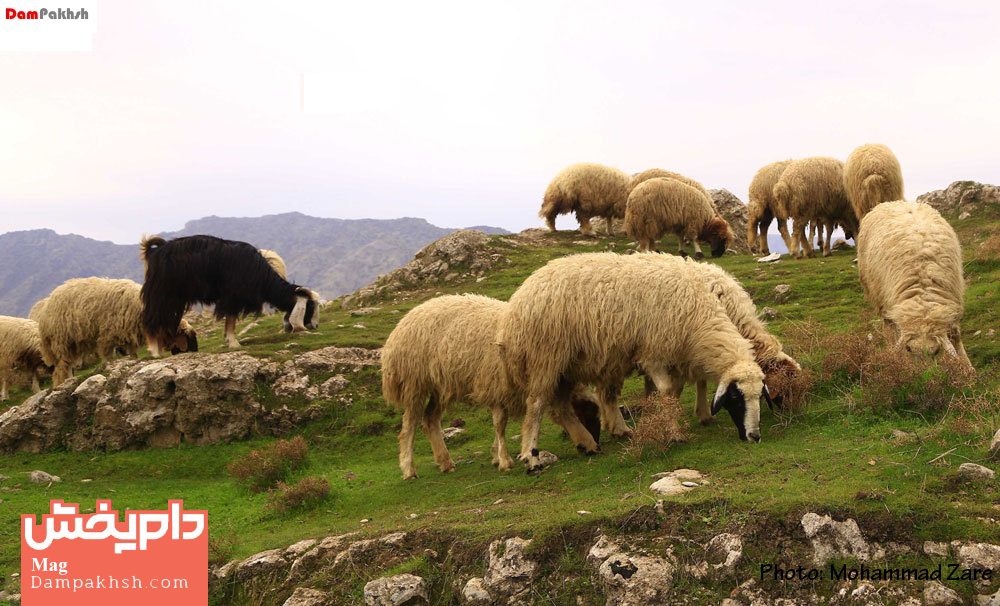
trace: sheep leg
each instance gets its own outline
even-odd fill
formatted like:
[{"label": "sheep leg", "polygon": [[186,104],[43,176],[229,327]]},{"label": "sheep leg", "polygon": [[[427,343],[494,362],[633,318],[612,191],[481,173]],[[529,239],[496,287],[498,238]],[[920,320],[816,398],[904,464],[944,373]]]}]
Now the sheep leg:
[{"label": "sheep leg", "polygon": [[652,242],[650,239],[639,239],[639,252],[647,252],[651,250]]},{"label": "sheep leg", "polygon": [[514,462],[508,451],[506,443],[505,432],[507,421],[507,412],[505,408],[501,407],[497,407],[492,410],[493,421],[495,432],[494,441],[491,450],[493,464],[501,471],[507,471],[513,468]]},{"label": "sheep leg", "polygon": [[0,379],[0,384],[3,384],[0,387],[0,401],[6,401],[9,399],[7,379],[3,378],[4,379]]},{"label": "sheep leg", "polygon": [[611,237],[614,235],[613,232],[613,217],[606,217],[607,233],[608,236]]},{"label": "sheep leg", "polygon": [[685,257],[688,255],[687,254],[684,248],[684,239],[682,235],[680,238],[679,236],[678,247],[678,253],[681,257]]},{"label": "sheep leg", "polygon": [[788,230],[787,221],[783,220],[777,220],[777,224],[778,230],[787,248],[791,253],[793,242]]},{"label": "sheep leg", "polygon": [[555,219],[556,221],[557,211],[551,211],[546,215],[545,220],[547,226],[552,233],[556,231]]},{"label": "sheep leg", "polygon": [[793,220],[793,244],[795,249],[793,255],[800,260],[804,256],[813,257],[814,253],[805,232],[805,225],[806,221],[797,218]]},{"label": "sheep leg", "polygon": [[416,469],[413,463],[413,457],[415,436],[419,418],[417,413],[418,407],[407,405],[404,411],[401,431],[399,435],[399,462],[403,475],[404,480],[418,477]]},{"label": "sheep leg", "polygon": [[585,454],[590,455],[596,454],[600,450],[591,433],[583,426],[572,407],[568,401],[558,401],[551,409],[551,413],[554,420],[566,430],[579,451]]},{"label": "sheep leg", "polygon": [[37,393],[40,391],[40,387],[39,376],[37,371],[32,372],[32,383],[31,388],[33,393]]},{"label": "sheep leg", "polygon": [[454,471],[455,465],[445,444],[441,430],[440,422],[444,411],[436,395],[432,394],[423,416],[423,429],[429,440],[437,463],[442,472]]},{"label": "sheep leg", "polygon": [[[768,226],[763,222],[759,222],[759,231],[758,250],[763,255],[769,255],[770,253],[767,237]],[[782,224],[779,220],[779,226]]]},{"label": "sheep leg", "polygon": [[600,400],[600,408],[602,420],[602,427],[606,429],[615,437],[625,437],[631,435],[632,431],[625,422],[620,408],[617,402],[622,387],[619,386],[606,387]]},{"label": "sheep leg", "polygon": [[526,463],[528,474],[540,471],[542,467],[539,458],[537,447],[542,413],[545,407],[545,401],[540,397],[530,396],[527,401],[526,412],[522,425],[522,438],[521,451],[518,458]]},{"label": "sheep leg", "polygon": [[704,255],[701,249],[697,239],[693,239],[692,243],[695,250],[695,259],[703,259]]},{"label": "sheep leg", "polygon": [[699,380],[696,384],[696,413],[700,421],[704,425],[709,424],[712,420],[711,410],[707,396],[707,385],[705,380]]},{"label": "sheep leg", "polygon": [[236,322],[237,318],[234,316],[226,316],[225,321],[225,338],[228,348],[240,348],[241,346],[235,335]]},{"label": "sheep leg", "polygon": [[823,257],[828,257],[832,255],[832,249],[831,244],[833,228],[833,225],[828,223],[826,226],[826,235],[823,253]]},{"label": "sheep leg", "polygon": [[576,214],[579,224],[579,230],[582,235],[586,235],[591,236],[595,235],[594,230],[590,222],[590,216],[577,212]]},{"label": "sheep leg", "polygon": [[645,396],[650,396],[656,391],[656,387],[655,383],[651,377],[647,373],[644,377]]},{"label": "sheep leg", "polygon": [[53,387],[56,387],[60,385],[72,376],[72,370],[66,361],[60,360],[56,365],[53,374]]}]

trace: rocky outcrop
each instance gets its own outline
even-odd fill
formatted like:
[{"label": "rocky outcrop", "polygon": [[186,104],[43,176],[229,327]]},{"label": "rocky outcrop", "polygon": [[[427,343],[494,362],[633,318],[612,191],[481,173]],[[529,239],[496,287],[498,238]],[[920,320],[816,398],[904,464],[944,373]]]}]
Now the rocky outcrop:
[{"label": "rocky outcrop", "polygon": [[368,582],[364,587],[364,597],[366,606],[420,606],[428,603],[427,585],[423,578],[410,574],[400,574],[388,577],[384,577]]},{"label": "rocky outcrop", "polygon": [[824,566],[829,559],[840,558],[854,558],[861,561],[867,561],[884,557],[885,553],[877,544],[867,542],[861,532],[855,520],[849,519],[842,522],[835,521],[828,515],[821,516],[811,512],[805,514],[800,521],[807,537],[811,540],[814,551],[814,563],[818,566]]},{"label": "rocky outcrop", "polygon": [[69,381],[54,389],[44,390],[0,415],[0,451],[42,452],[63,448],[74,450],[117,450],[150,447],[171,447],[180,443],[211,444],[246,438],[253,435],[281,435],[321,415],[324,408],[316,403],[305,408],[267,407],[258,400],[262,389],[271,384],[277,397],[301,397],[306,400],[333,399],[348,386],[348,380],[340,373],[313,386],[306,371],[347,372],[378,364],[378,353],[356,348],[329,347],[300,355],[283,363],[264,361],[241,352],[214,354],[188,354],[153,360],[121,359],[108,364],[102,374]]},{"label": "rocky outcrop", "polygon": [[494,541],[489,545],[487,570],[483,577],[470,579],[463,590],[463,595],[467,603],[483,605],[492,604],[515,606],[533,604],[530,594],[531,585],[538,568],[538,564],[527,556],[526,550],[532,541],[516,537]]},{"label": "rocky outcrop", "polygon": [[918,196],[916,201],[929,204],[945,216],[963,219],[973,214],[988,212],[996,215],[1000,210],[1000,186],[979,183],[972,181],[956,181],[943,190],[937,190]]},{"label": "rocky outcrop", "polygon": [[668,598],[677,569],[676,559],[668,552],[665,557],[650,554],[643,551],[626,551],[606,537],[600,537],[588,554],[588,561],[597,567],[598,578],[606,596],[606,606],[641,606],[647,604],[662,604],[671,603]]},{"label": "rocky outcrop", "polygon": [[487,234],[475,230],[463,229],[454,232],[426,246],[416,253],[415,257],[403,267],[378,277],[376,281],[341,299],[342,306],[347,309],[363,307],[367,302],[404,289],[462,278],[481,277],[489,270],[502,263],[511,262],[489,246],[491,239]]},{"label": "rocky outcrop", "polygon": [[749,254],[750,250],[747,240],[748,218],[746,206],[737,196],[725,189],[709,189],[709,193],[716,208],[724,219],[728,222],[736,236],[735,240],[729,244],[729,249],[742,254]]}]

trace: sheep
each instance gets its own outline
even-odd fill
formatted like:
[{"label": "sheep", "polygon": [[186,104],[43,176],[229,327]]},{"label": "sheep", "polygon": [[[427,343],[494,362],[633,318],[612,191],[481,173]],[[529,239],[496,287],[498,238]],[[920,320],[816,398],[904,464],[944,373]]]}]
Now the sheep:
[{"label": "sheep", "polygon": [[145,279],[141,293],[143,306],[142,325],[151,354],[155,357],[175,335],[178,324],[188,306],[196,303],[215,304],[215,318],[226,320],[225,337],[230,346],[239,345],[235,335],[236,318],[241,315],[262,313],[263,304],[267,303],[285,312],[284,327],[286,333],[318,328],[319,303],[317,294],[302,286],[291,284],[281,277],[259,251],[250,244],[203,235],[196,235],[167,241],[158,236],[144,237],[140,245],[141,257],[146,264]]},{"label": "sheep", "polygon": [[[781,343],[767,331],[765,324],[759,319],[752,298],[734,277],[718,266],[707,263],[697,263],[689,260],[692,270],[700,275],[712,293],[717,296],[727,316],[737,328],[741,335],[753,345],[755,361],[765,374],[765,385],[769,385],[769,393],[774,403],[780,405],[785,394],[780,387],[775,385],[779,376],[793,376],[801,371],[801,366],[783,350]],[[697,381],[697,400],[696,411],[702,423],[710,422],[711,416],[706,398],[706,385],[704,379]],[[646,388],[647,396],[653,389],[652,381],[646,376]],[[674,381],[681,381],[679,388],[683,388],[684,377],[673,377]]]},{"label": "sheep", "polygon": [[[287,268],[285,262],[275,251],[267,249],[258,249],[259,253],[282,279],[287,280]],[[235,335],[235,328],[238,317],[234,315],[225,317],[225,338],[227,342],[227,347],[232,348],[239,348],[241,346]],[[267,314],[274,313],[271,309]]]},{"label": "sheep", "polygon": [[[440,420],[447,407],[455,402],[466,401],[488,408],[493,416],[495,436],[491,450],[494,464],[502,471],[510,470],[514,464],[506,448],[505,430],[508,416],[524,414],[524,394],[519,392],[506,372],[497,346],[494,341],[497,326],[507,309],[507,303],[483,296],[466,294],[441,296],[422,303],[407,313],[390,334],[382,351],[383,393],[386,401],[403,409],[403,422],[399,440],[400,448],[399,461],[404,480],[417,477],[413,459],[414,438],[418,423],[422,421],[441,471],[452,471],[455,467],[442,438]],[[596,451],[601,427],[593,397],[584,389],[574,391],[573,408],[565,400],[552,409],[555,420],[564,426],[580,449],[591,453]],[[577,414],[582,412],[588,426],[582,426]]]},{"label": "sheep", "polygon": [[965,284],[963,277],[961,246],[954,230],[932,206],[916,202],[894,201],[877,204],[862,220],[857,242],[859,276],[867,299],[883,320],[889,341],[904,347],[913,354],[922,353],[933,356],[943,350],[972,367],[962,342],[960,325],[963,314]]},{"label": "sheep", "polygon": [[675,172],[663,169],[653,168],[633,175],[630,181],[629,192],[633,190],[639,185],[644,182],[654,178],[667,178],[676,180],[696,189],[706,196],[710,200],[712,200],[711,196],[701,183],[695,180]]},{"label": "sheep", "polygon": [[[142,323],[143,306],[140,297],[140,285],[130,280],[91,277],[66,281],[52,292],[39,321],[42,355],[46,365],[55,367],[52,384],[56,387],[72,376],[73,369],[80,367],[87,356],[95,354],[102,360],[109,360],[119,349],[127,355],[136,355],[144,342]],[[163,344],[174,353],[197,350],[197,335],[186,321],[179,320],[171,339]]]},{"label": "sheep", "polygon": [[595,163],[579,163],[570,166],[559,172],[546,188],[539,217],[544,219],[549,229],[556,232],[555,219],[557,215],[574,212],[579,222],[581,234],[593,235],[593,229],[589,222],[592,217],[605,217],[608,235],[612,235],[612,219],[624,217],[626,203],[629,191],[630,177],[621,170]]},{"label": "sheep", "polygon": [[[753,178],[749,187],[748,222],[748,243],[753,251],[759,245],[759,252],[765,255],[770,254],[767,238],[767,232],[771,222],[775,215],[775,207],[776,203],[773,193],[773,188],[780,178],[785,169],[791,164],[792,160],[784,160],[771,163],[759,169]],[[792,244],[787,227],[787,220],[778,219],[778,230],[790,252]]]},{"label": "sheep", "polygon": [[[843,163],[833,158],[812,157],[793,161],[784,171],[772,191],[776,203],[773,209],[776,218],[780,220],[793,219],[793,231],[790,252],[795,258],[802,258],[801,249],[809,257],[815,256],[805,232],[807,222],[839,222],[852,233],[857,232],[857,220],[848,200],[843,181]],[[823,249],[824,256],[830,256],[830,229]]]},{"label": "sheep", "polygon": [[30,377],[32,392],[37,393],[40,389],[39,380],[41,376],[51,372],[51,367],[46,366],[42,358],[38,325],[35,320],[4,316],[0,316],[0,385],[0,401],[9,400],[8,383],[18,382],[25,377]]},{"label": "sheep", "polygon": [[48,302],[48,296],[36,302],[29,311],[28,318],[37,322],[41,316]]},{"label": "sheep", "polygon": [[679,235],[679,253],[685,257],[684,239],[693,242],[697,259],[704,256],[697,241],[709,242],[714,258],[724,254],[728,245],[735,237],[728,223],[716,213],[708,198],[696,189],[675,179],[655,178],[639,184],[629,195],[625,216],[625,226],[628,234],[639,241],[640,251],[647,252],[652,248],[656,240],[669,231]]},{"label": "sheep", "polygon": [[670,383],[671,374],[719,382],[710,413],[715,414],[724,407],[730,412],[741,440],[760,441],[760,397],[765,393],[764,374],[754,360],[752,344],[741,336],[702,277],[681,258],[653,253],[640,253],[628,256],[609,253],[586,253],[555,259],[531,274],[512,296],[496,337],[509,375],[527,395],[520,459],[526,462],[530,472],[540,469],[537,447],[540,414],[576,384],[588,384],[607,391],[616,388],[637,367],[645,372],[660,389],[677,396],[676,386]]},{"label": "sheep", "polygon": [[879,203],[904,199],[903,180],[900,164],[894,154],[887,146],[880,144],[866,144],[857,148],[849,155],[844,170],[844,184],[852,207],[859,221]]}]

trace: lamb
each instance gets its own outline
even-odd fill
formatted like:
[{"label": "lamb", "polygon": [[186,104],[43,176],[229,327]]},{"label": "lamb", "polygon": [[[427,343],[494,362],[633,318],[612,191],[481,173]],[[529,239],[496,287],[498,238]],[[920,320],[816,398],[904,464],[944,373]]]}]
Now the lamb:
[{"label": "lamb", "polygon": [[37,322],[41,316],[48,302],[48,296],[36,302],[32,307],[29,312],[28,318]]},{"label": "lamb", "polygon": [[[815,221],[827,224],[839,222],[851,233],[857,233],[857,220],[848,200],[843,181],[843,163],[833,158],[811,157],[792,162],[784,171],[772,190],[776,203],[773,209],[775,216],[779,221],[793,219],[792,245],[789,250],[795,258],[802,258],[802,251],[809,257],[815,256],[804,229],[807,223]],[[828,231],[823,254],[828,257],[831,253],[830,229]]]},{"label": "lamb", "polygon": [[628,234],[639,241],[640,251],[647,252],[653,248],[655,241],[669,231],[679,235],[679,253],[685,257],[684,239],[693,242],[697,259],[704,256],[697,241],[709,242],[713,257],[721,256],[735,237],[728,223],[716,213],[709,199],[696,189],[675,179],[655,178],[639,184],[629,195],[625,216],[625,226]]},{"label": "lamb", "polygon": [[[692,270],[701,275],[710,291],[717,296],[727,315],[743,337],[752,344],[755,360],[765,374],[764,380],[773,401],[780,406],[785,395],[780,386],[779,375],[784,377],[793,376],[801,371],[801,366],[783,350],[781,343],[767,331],[765,324],[760,320],[751,297],[734,277],[718,266],[707,263],[697,263],[689,260]],[[702,423],[707,423],[712,419],[706,397],[706,384],[703,379],[697,381],[697,400],[696,411]],[[684,377],[672,377],[672,389],[683,389]],[[647,376],[646,381],[647,396],[653,389],[652,382]]]},{"label": "lamb", "polygon": [[862,219],[857,241],[859,275],[866,297],[883,320],[889,341],[903,346],[911,353],[935,356],[943,350],[971,367],[971,363],[962,343],[960,325],[964,309],[964,287],[961,246],[954,230],[932,206],[916,202],[894,201],[878,204]]},{"label": "lamb", "polygon": [[[399,437],[400,449],[399,462],[405,479],[418,477],[413,461],[414,438],[418,423],[422,421],[441,471],[452,471],[455,467],[442,438],[440,420],[448,405],[464,400],[488,408],[493,416],[495,436],[491,451],[494,465],[503,471],[511,469],[514,463],[507,451],[505,431],[508,416],[524,414],[524,394],[519,392],[505,370],[498,347],[494,343],[496,328],[507,309],[507,303],[479,295],[449,295],[432,299],[409,311],[390,334],[382,351],[383,393],[386,401],[403,409],[403,426]],[[576,390],[571,407],[569,402],[563,401],[553,408],[554,419],[564,426],[581,451],[596,452],[601,427],[593,397],[584,390]],[[583,426],[577,416],[584,419],[587,427]]]},{"label": "lamb", "polygon": [[520,458],[527,463],[529,472],[540,469],[537,447],[540,414],[572,386],[583,383],[607,390],[619,386],[636,367],[644,371],[660,389],[676,395],[670,380],[672,374],[719,382],[710,412],[714,415],[724,407],[730,412],[741,440],[760,441],[760,398],[765,391],[763,372],[755,362],[751,343],[741,336],[702,277],[681,258],[644,252],[628,256],[609,253],[586,253],[555,259],[533,273],[514,293],[496,335],[508,373],[527,395]]},{"label": "lamb", "polygon": [[844,170],[844,184],[852,207],[859,221],[879,203],[904,199],[903,180],[900,164],[894,154],[887,146],[880,144],[866,144],[855,149],[848,158]]},{"label": "lamb", "polygon": [[225,338],[229,344],[238,343],[235,336],[236,317],[246,314],[260,314],[265,302],[285,312],[284,327],[286,333],[318,328],[318,295],[307,288],[290,283],[281,277],[259,251],[250,244],[203,235],[196,235],[167,241],[158,236],[144,237],[140,245],[141,255],[146,265],[145,280],[141,293],[143,306],[142,326],[151,354],[155,356],[175,337],[178,324],[187,307],[195,303],[214,304],[216,319],[226,319]]},{"label": "lamb", "polygon": [[539,217],[544,218],[549,229],[555,231],[555,219],[557,215],[574,212],[580,224],[580,233],[592,235],[593,229],[589,222],[592,217],[605,217],[609,236],[612,232],[612,219],[624,217],[629,190],[630,177],[621,170],[595,163],[579,163],[570,166],[559,172],[546,188]]},{"label": "lamb", "polygon": [[[779,180],[785,169],[791,164],[792,160],[785,160],[767,164],[756,172],[749,187],[748,222],[748,243],[753,250],[759,247],[759,252],[765,255],[770,254],[767,238],[767,232],[772,220],[775,216],[776,201],[773,194],[773,187]],[[778,230],[790,252],[793,244],[787,228],[787,220],[778,219]]]},{"label": "lamb", "polygon": [[40,346],[38,324],[35,320],[4,316],[0,316],[0,401],[9,400],[8,384],[30,379],[32,391],[36,394],[40,389],[39,378],[52,371],[51,367],[47,367],[43,361]]},{"label": "lamb", "polygon": [[[39,321],[42,357],[47,365],[55,367],[52,385],[58,386],[71,376],[73,369],[80,367],[87,356],[96,354],[103,360],[109,360],[119,349],[127,355],[136,355],[144,342],[141,319],[143,310],[140,294],[141,286],[130,280],[91,277],[66,281],[52,292]],[[186,321],[178,320],[178,326],[174,328],[171,340],[164,343],[164,347],[174,352],[197,351],[197,335]]]}]

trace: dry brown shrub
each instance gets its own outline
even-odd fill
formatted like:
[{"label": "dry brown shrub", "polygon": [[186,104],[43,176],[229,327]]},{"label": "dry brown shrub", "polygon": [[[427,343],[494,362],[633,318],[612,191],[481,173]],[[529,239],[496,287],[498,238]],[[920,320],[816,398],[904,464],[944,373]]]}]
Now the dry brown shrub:
[{"label": "dry brown shrub", "polygon": [[1000,227],[994,227],[988,236],[975,251],[974,256],[975,260],[980,261],[990,261],[1000,259]]},{"label": "dry brown shrub", "polygon": [[271,493],[268,509],[281,513],[301,508],[308,505],[314,506],[326,499],[330,492],[330,484],[326,478],[315,476],[306,477],[291,485],[278,481],[276,490]]},{"label": "dry brown shrub", "polygon": [[240,481],[248,485],[250,489],[256,492],[267,490],[280,480],[284,479],[293,470],[302,466],[305,462],[308,448],[305,439],[301,436],[297,436],[289,440],[278,440],[265,448],[253,450],[242,457],[233,460],[228,467],[230,473]]},{"label": "dry brown shrub", "polygon": [[[807,398],[815,383],[815,377],[812,369],[804,368],[798,371],[788,368],[783,368],[767,372],[766,383],[769,393],[775,401],[776,411],[787,413],[794,413],[803,409]],[[779,395],[779,399],[774,398]]]},{"label": "dry brown shrub", "polygon": [[688,417],[678,399],[657,392],[641,399],[632,413],[638,411],[639,419],[626,450],[638,457],[648,450],[661,452],[667,449],[672,443],[686,441],[690,436]]}]

